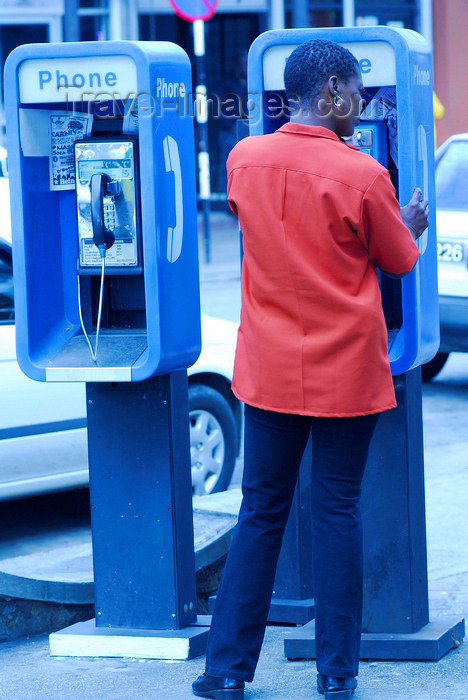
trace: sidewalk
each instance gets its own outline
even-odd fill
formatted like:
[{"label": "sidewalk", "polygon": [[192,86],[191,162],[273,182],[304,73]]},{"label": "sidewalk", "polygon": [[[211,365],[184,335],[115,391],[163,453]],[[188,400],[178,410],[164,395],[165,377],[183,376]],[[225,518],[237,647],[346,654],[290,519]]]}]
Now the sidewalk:
[{"label": "sidewalk", "polygon": [[209,234],[210,262],[206,261],[206,244],[202,216],[198,217],[199,245],[199,257],[201,304],[202,313],[215,317],[239,322],[240,296],[240,237],[237,219],[234,215],[224,211],[211,213]]},{"label": "sidewalk", "polygon": [[[48,635],[0,644],[0,700],[97,700],[188,700],[193,697],[190,690],[191,681],[204,669],[204,657],[182,662],[132,659],[49,657]],[[468,616],[468,519],[466,507],[467,461],[466,436],[460,434],[460,420],[466,405],[462,396],[458,416],[453,416],[454,434],[434,436],[438,428],[430,424],[425,454],[431,618]],[[439,662],[362,662],[355,700],[465,700],[468,696],[468,640],[444,656]],[[268,626],[254,684],[247,686],[246,700],[295,700],[299,698],[319,698],[315,689],[315,663],[311,661],[287,661],[283,654],[283,642],[288,627]],[[225,213],[213,213],[211,230],[212,262],[208,264],[204,261],[203,240],[200,234],[200,273],[202,293],[218,293],[218,287],[228,282],[234,287],[239,278],[239,245],[236,219]]]},{"label": "sidewalk", "polygon": [[[0,648],[1,662],[0,699],[5,700],[95,700],[187,700],[191,699],[190,685],[196,676],[203,671],[204,657],[182,662],[131,659],[50,657],[47,636],[3,644]],[[356,700],[463,700],[468,696],[468,646],[465,642],[457,649],[452,650],[438,662],[362,662],[359,678],[359,688],[355,695]],[[287,627],[268,627],[254,684],[247,686],[246,700],[295,700],[299,698],[319,698],[315,690],[315,665],[313,661],[287,661],[283,655],[283,640]]]},{"label": "sidewalk", "polygon": [[206,249],[207,245],[202,217],[198,215],[200,281],[202,285],[206,283],[223,282],[235,279],[240,279],[240,237],[237,217],[225,211],[216,211],[211,213],[208,239],[209,245],[210,263],[206,259]]}]

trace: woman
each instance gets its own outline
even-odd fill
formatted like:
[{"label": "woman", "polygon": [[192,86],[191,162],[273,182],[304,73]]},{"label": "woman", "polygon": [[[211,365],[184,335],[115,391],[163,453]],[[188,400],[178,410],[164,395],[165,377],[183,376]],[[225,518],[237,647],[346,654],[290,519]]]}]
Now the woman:
[{"label": "woman", "polygon": [[419,255],[415,240],[427,227],[427,203],[416,189],[410,204],[400,210],[388,172],[372,158],[347,145],[342,139],[351,136],[359,120],[362,83],[358,62],[347,49],[327,40],[311,40],[294,49],[285,66],[285,93],[296,96],[298,108],[289,122],[273,134],[243,139],[231,152],[228,162],[228,198],[243,231],[242,307],[232,390],[245,404],[245,431],[243,497],[238,523],[217,597],[206,654],[206,671],[192,686],[195,696],[210,698],[243,698],[245,681],[252,681],[265,630],[279,552],[305,445],[312,430],[312,511],[318,691],[328,697],[350,697],[357,684],[362,608],[362,533],[359,504],[361,486],[369,445],[380,413],[396,406],[387,350],[387,332],[381,304],[377,267],[396,278],[410,273]]}]

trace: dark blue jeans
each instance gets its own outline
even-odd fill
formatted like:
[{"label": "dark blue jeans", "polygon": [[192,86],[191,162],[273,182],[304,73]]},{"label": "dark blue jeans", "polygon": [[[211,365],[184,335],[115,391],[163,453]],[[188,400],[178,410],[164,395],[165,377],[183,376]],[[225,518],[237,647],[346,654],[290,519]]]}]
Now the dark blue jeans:
[{"label": "dark blue jeans", "polygon": [[316,647],[318,672],[327,675],[346,677],[357,676],[361,628],[363,580],[362,528],[359,505],[361,485],[370,442],[379,414],[347,418],[323,418],[284,414],[262,410],[245,405],[243,499],[235,532],[217,596],[206,653],[206,672],[211,675],[252,681],[263,641],[283,533],[289,513],[302,457],[311,429],[313,450],[311,491],[312,505],[314,588],[316,608]]}]

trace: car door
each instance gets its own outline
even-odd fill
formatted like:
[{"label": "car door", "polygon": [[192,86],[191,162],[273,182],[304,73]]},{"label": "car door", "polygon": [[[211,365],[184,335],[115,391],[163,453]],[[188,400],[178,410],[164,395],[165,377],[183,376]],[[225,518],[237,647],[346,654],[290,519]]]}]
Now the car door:
[{"label": "car door", "polygon": [[17,364],[15,352],[14,304],[11,254],[8,244],[4,241],[0,248],[0,379],[1,393],[0,416],[0,500],[86,485],[88,480],[85,405],[85,384],[57,384],[37,382],[26,377]]}]

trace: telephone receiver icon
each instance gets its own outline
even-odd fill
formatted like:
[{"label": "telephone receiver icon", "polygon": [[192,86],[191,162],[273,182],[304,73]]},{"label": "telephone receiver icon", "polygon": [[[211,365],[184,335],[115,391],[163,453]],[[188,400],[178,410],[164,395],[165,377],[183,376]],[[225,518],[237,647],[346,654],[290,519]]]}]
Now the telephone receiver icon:
[{"label": "telephone receiver icon", "polygon": [[[418,161],[422,163],[423,173],[422,189],[423,191],[422,198],[428,197],[428,152],[426,131],[423,125],[419,124],[417,131]],[[417,243],[421,254],[425,253],[428,241],[428,229],[418,238]]]},{"label": "telephone receiver icon", "polygon": [[179,258],[182,249],[183,229],[183,209],[181,168],[179,151],[177,143],[174,138],[168,135],[164,138],[163,143],[165,166],[165,170],[174,174],[175,219],[175,225],[172,227],[168,227],[167,250],[167,258],[169,262],[173,263]]}]

